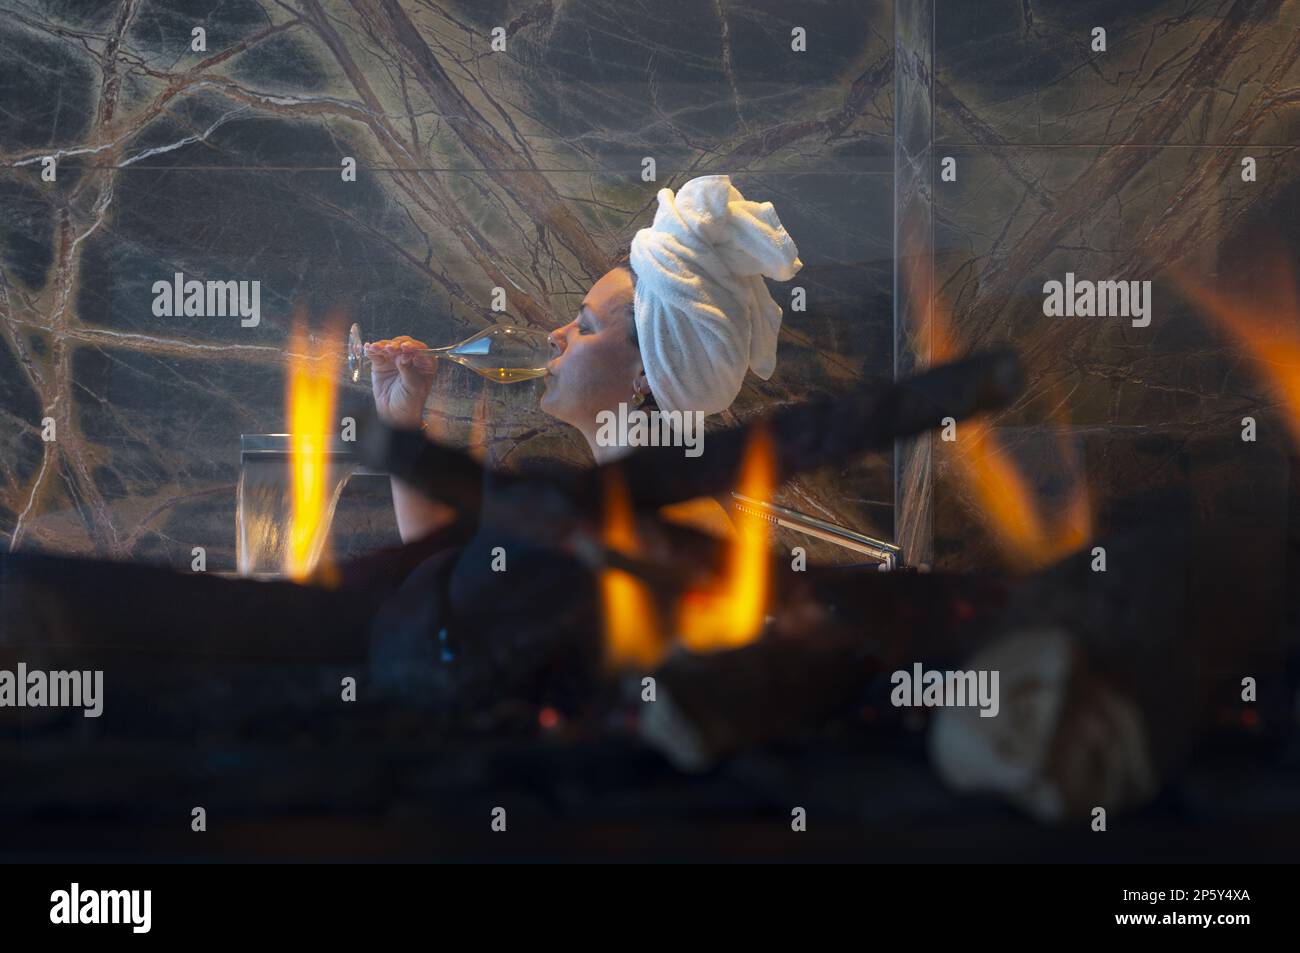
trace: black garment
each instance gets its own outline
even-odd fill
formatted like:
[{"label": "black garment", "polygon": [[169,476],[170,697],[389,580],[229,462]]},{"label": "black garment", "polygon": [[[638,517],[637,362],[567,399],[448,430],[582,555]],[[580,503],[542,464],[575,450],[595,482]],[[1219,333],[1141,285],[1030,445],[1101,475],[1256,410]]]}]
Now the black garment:
[{"label": "black garment", "polygon": [[589,699],[598,681],[601,650],[601,615],[595,581],[589,570],[563,551],[558,537],[547,534],[550,526],[559,534],[568,517],[568,507],[549,494],[546,484],[500,480],[490,473],[485,476],[484,506],[472,535],[423,559],[379,609],[371,629],[371,670],[378,683],[394,693],[434,700],[461,715],[498,703],[548,704],[569,712]]}]

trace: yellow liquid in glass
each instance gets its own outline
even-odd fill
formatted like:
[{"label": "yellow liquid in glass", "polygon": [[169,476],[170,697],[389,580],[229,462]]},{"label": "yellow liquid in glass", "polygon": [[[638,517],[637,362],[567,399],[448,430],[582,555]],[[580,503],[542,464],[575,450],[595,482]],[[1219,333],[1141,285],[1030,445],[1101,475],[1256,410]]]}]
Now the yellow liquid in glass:
[{"label": "yellow liquid in glass", "polygon": [[483,377],[498,383],[513,383],[545,376],[547,372],[546,367],[500,367],[500,357],[489,355],[466,355],[446,354],[445,357],[468,368]]}]

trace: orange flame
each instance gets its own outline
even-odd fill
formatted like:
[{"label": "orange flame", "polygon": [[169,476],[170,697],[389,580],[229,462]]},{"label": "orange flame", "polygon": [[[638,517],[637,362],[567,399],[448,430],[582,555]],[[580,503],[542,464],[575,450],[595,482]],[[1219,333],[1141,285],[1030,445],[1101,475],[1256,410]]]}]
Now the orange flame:
[{"label": "orange flame", "polygon": [[[1300,312],[1294,273],[1279,244],[1264,253],[1266,277],[1261,284],[1252,285],[1252,297],[1225,295],[1199,281],[1186,271],[1177,268],[1171,272],[1175,284],[1187,298],[1199,307],[1239,344],[1280,404],[1294,440],[1300,445]],[[1266,323],[1262,318],[1263,314],[1272,314],[1275,321]]]},{"label": "orange flame", "polygon": [[[1012,564],[1027,570],[1047,565],[1080,548],[1091,536],[1092,517],[1087,485],[1068,445],[1062,440],[1061,451],[1076,474],[1070,498],[1054,519],[1046,519],[1027,480],[985,418],[960,422],[951,449],[961,478],[971,488],[980,516]],[[928,259],[913,254],[905,255],[907,284],[914,305],[909,316],[917,332],[916,337],[930,363],[943,363],[959,358],[962,349],[948,319],[946,302],[932,285]]]},{"label": "orange flame", "polygon": [[[737,535],[728,552],[726,569],[718,584],[706,591],[688,593],[680,604],[677,629],[683,644],[692,651],[704,652],[738,648],[755,640],[763,629],[769,597],[770,573],[769,524],[760,517],[741,511],[735,511]],[[737,488],[742,494],[763,501],[770,501],[775,485],[774,457],[770,434],[761,426],[754,431],[743,458]]]},{"label": "orange flame", "polygon": [[963,422],[953,449],[958,466],[971,489],[987,524],[1012,562],[1025,569],[1045,566],[1082,547],[1091,536],[1091,513],[1086,485],[1077,478],[1071,496],[1063,510],[1052,521],[1045,518],[1026,479],[994,434],[987,420]]},{"label": "orange flame", "polygon": [[[610,668],[630,666],[649,668],[657,664],[664,651],[653,598],[639,579],[621,570],[607,568],[601,572],[599,581],[606,628],[605,661]],[[611,468],[606,475],[603,541],[606,546],[627,555],[637,555],[640,551],[633,513],[625,481],[618,468]]]},{"label": "orange flame", "polygon": [[[336,350],[319,341],[313,341],[307,333],[305,316],[300,310],[295,316],[290,338],[286,392],[288,423],[291,439],[290,481],[291,495],[291,520],[285,557],[285,572],[292,580],[303,581],[311,575],[314,562],[319,558],[329,564],[324,549],[329,528],[324,519],[330,489],[328,448],[335,425],[335,399],[339,371]],[[334,340],[327,334],[325,340]]]}]

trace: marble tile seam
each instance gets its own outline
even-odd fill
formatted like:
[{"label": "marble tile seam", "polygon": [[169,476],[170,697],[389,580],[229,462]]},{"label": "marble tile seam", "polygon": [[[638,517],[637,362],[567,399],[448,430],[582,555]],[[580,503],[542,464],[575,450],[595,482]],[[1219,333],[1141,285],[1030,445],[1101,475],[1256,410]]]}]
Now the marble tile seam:
[{"label": "marble tile seam", "polygon": [[[251,164],[240,165],[154,166],[133,164],[129,166],[107,165],[77,165],[78,171],[228,172],[318,172],[339,173],[339,165],[313,166],[275,166]],[[510,167],[411,167],[365,166],[362,171],[389,173],[431,172],[455,174],[495,173],[499,172],[565,174],[626,174],[635,179],[638,173],[617,167],[560,168]],[[892,175],[889,170],[819,169],[797,169],[742,169],[727,173],[733,176],[770,176],[820,174],[827,175]],[[704,174],[695,169],[661,169],[661,176],[683,176],[689,173]],[[0,163],[0,169],[24,169],[28,163],[14,164]],[[876,159],[892,158],[892,149],[872,156]],[[661,185],[664,183],[643,183],[647,185]]]},{"label": "marble tile seam", "polygon": [[1300,148],[1300,143],[1259,143],[1243,142],[1221,143],[1212,142],[1198,143],[1144,143],[1122,142],[1102,143],[1090,142],[1042,143],[1015,143],[1011,142],[995,143],[957,142],[938,140],[932,145],[936,148],[972,148],[981,150],[1086,148],[1106,149],[1117,148],[1161,149],[1221,149],[1230,148],[1277,149],[1288,150]]}]

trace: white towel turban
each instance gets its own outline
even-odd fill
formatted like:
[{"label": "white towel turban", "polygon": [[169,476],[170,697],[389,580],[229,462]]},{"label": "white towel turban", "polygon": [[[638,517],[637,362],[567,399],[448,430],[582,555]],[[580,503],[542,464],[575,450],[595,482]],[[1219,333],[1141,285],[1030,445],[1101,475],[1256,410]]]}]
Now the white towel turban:
[{"label": "white towel turban", "polygon": [[802,266],[796,245],[783,227],[772,204],[747,201],[724,174],[692,178],[675,194],[666,187],[658,192],[659,204],[652,227],[639,230],[631,243],[630,263],[637,276],[634,306],[639,345],[650,389],[660,409],[716,413],[728,408],[740,391],[747,368],[766,381],[774,371],[782,310],[768,292],[762,276],[782,281],[791,279]]}]

